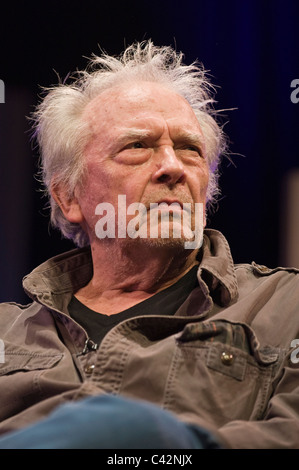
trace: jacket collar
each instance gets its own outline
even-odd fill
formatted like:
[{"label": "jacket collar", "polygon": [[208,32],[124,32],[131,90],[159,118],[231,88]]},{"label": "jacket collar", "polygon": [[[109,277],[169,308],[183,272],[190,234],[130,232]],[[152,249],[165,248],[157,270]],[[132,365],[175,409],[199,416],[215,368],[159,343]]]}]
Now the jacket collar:
[{"label": "jacket collar", "polygon": [[[26,293],[34,300],[51,308],[59,311],[66,312],[68,303],[73,293],[88,283],[92,276],[92,261],[90,247],[72,250],[54,257],[43,263],[23,279],[23,287]],[[202,251],[202,258],[199,266],[198,275],[199,280],[207,286],[207,295],[209,295],[218,303],[224,307],[236,299],[237,295],[237,282],[234,270],[234,266],[229,246],[224,236],[218,231],[211,229],[205,229]]]},{"label": "jacket collar", "polygon": [[205,229],[204,238],[202,260],[200,264],[198,276],[204,280],[208,287],[211,295],[215,301],[222,306],[226,306],[235,301],[238,295],[238,287],[234,264],[231,253],[230,248],[226,239],[221,232],[211,229]]}]

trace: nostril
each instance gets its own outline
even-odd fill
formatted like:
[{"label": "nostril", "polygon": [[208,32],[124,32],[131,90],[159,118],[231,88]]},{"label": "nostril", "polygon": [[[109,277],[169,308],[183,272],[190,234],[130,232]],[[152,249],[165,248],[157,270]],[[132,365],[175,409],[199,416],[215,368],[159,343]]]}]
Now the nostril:
[{"label": "nostril", "polygon": [[169,182],[170,178],[171,178],[170,175],[168,175],[164,173],[164,175],[163,173],[160,177],[159,175],[158,181],[162,183],[166,183]]},{"label": "nostril", "polygon": [[184,183],[185,181],[185,174],[183,173],[179,178],[177,181],[177,183]]},{"label": "nostril", "polygon": [[185,179],[185,175],[184,173],[179,176],[177,174],[177,176],[165,173],[162,173],[157,179],[157,180],[159,183],[170,184],[170,183],[175,184],[180,183],[184,183]]}]

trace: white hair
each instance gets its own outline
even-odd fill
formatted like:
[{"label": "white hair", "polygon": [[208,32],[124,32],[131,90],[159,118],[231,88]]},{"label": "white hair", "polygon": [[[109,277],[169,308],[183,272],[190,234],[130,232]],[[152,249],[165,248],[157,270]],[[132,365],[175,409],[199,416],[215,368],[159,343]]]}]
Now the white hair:
[{"label": "white hair", "polygon": [[218,182],[218,168],[221,154],[226,150],[226,140],[222,128],[217,121],[212,94],[213,88],[207,78],[207,73],[201,64],[195,62],[190,65],[183,65],[183,55],[168,46],[157,47],[150,41],[130,45],[119,57],[108,56],[105,52],[100,56],[93,55],[86,69],[75,73],[70,84],[62,83],[47,89],[47,94],[35,110],[33,117],[35,136],[40,148],[42,180],[50,200],[52,225],[59,228],[64,237],[71,239],[78,246],[89,245],[88,236],[79,224],[70,223],[64,216],[59,206],[51,195],[51,185],[54,180],[56,184],[65,183],[71,197],[76,186],[82,179],[85,170],[83,155],[84,148],[90,138],[88,124],[83,122],[81,117],[87,104],[105,90],[120,84],[144,81],[159,83],[184,97],[192,108],[201,126],[205,141],[207,159],[210,171],[207,199],[209,205],[214,202],[219,193]]}]

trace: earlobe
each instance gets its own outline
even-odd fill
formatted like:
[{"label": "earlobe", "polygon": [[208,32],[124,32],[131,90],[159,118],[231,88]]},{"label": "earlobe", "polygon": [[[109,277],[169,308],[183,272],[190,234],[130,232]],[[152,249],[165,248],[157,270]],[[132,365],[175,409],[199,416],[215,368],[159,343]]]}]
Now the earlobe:
[{"label": "earlobe", "polygon": [[64,184],[52,182],[51,187],[51,194],[54,199],[59,206],[65,217],[68,221],[72,223],[77,223],[79,224],[83,222],[83,217],[80,205],[77,198],[74,194],[70,195],[66,188]]}]

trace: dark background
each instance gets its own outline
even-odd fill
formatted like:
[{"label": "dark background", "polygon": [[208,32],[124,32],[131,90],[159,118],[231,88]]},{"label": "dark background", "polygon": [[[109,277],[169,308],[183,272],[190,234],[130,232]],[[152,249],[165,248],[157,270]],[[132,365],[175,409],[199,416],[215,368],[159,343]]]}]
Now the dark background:
[{"label": "dark background", "polygon": [[225,0],[102,1],[51,1],[47,2],[23,1],[1,4],[0,49],[0,77],[5,83],[5,103],[0,106],[0,301],[28,301],[21,288],[22,277],[38,264],[56,254],[72,247],[70,242],[63,240],[57,232],[49,228],[47,211],[35,177],[38,158],[36,149],[32,147],[27,117],[33,110],[41,87],[57,83],[56,71],[63,79],[70,71],[86,67],[86,58],[99,51],[98,45],[109,53],[118,54],[133,41],[151,38],[157,45],[171,45],[184,52],[186,64],[198,58],[212,74],[214,84],[218,85],[217,104],[218,109],[238,108],[225,114],[227,122],[225,129],[230,138],[233,164],[224,160],[222,166],[222,197],[217,211],[210,219],[209,226],[222,230],[231,245],[235,262],[256,262],[272,266],[284,263],[285,225],[284,185],[289,172],[298,166],[299,126],[299,105],[291,102],[291,80],[299,78],[299,0]]}]

